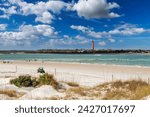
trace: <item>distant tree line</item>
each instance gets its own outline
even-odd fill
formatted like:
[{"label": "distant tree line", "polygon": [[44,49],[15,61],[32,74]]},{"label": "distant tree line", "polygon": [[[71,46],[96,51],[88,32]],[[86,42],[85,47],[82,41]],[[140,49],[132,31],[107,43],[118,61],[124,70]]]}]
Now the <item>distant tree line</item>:
[{"label": "distant tree line", "polygon": [[130,50],[125,50],[121,49],[119,50],[105,49],[95,50],[79,49],[42,49],[40,50],[0,50],[0,53],[5,54],[9,54],[24,53],[36,53],[34,54],[39,53],[50,53],[65,54],[107,54],[111,53],[113,54],[128,53],[150,53],[150,50],[142,50],[140,49],[136,50],[132,50],[128,49]]}]

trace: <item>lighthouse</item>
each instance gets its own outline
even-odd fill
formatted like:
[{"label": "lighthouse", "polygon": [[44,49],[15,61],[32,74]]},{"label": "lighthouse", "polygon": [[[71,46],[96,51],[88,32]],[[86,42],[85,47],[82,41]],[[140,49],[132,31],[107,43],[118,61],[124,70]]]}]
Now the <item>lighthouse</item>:
[{"label": "lighthouse", "polygon": [[92,40],[92,44],[91,49],[94,50],[95,49],[94,40]]}]

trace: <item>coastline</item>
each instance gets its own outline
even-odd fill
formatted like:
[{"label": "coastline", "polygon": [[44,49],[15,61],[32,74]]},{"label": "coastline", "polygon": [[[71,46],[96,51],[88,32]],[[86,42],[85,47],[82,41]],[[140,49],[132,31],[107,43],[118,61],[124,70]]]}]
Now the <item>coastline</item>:
[{"label": "coastline", "polygon": [[[119,65],[98,64],[74,63],[62,62],[36,61],[26,61],[16,60],[11,63],[2,63],[2,61],[0,61],[0,79],[5,79],[12,78],[16,77],[20,75],[24,75],[27,74],[35,77],[39,75],[37,72],[37,70],[39,67],[43,67],[45,71],[49,73],[54,75],[55,78],[59,81],[72,82],[76,82],[84,86],[92,86],[103,83],[115,80],[122,80],[141,79],[147,81],[150,75],[150,67],[135,66]],[[8,82],[9,81],[5,82],[8,83]]]}]

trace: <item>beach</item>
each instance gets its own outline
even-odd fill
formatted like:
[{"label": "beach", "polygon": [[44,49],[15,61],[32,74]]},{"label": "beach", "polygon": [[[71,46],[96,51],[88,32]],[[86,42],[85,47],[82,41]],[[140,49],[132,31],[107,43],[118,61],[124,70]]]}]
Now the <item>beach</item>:
[{"label": "beach", "polygon": [[[0,99],[5,100],[17,100],[15,99],[24,100],[41,99],[67,100],[72,100],[76,99],[83,100],[88,99],[93,100],[99,99],[97,100],[106,99],[149,99],[149,94],[150,94],[149,90],[150,86],[149,87],[150,80],[149,75],[150,77],[150,67],[146,67],[118,65],[93,64],[77,63],[59,62],[37,61],[29,60],[31,61],[23,60],[17,60],[13,61],[0,61]],[[57,88],[52,85],[48,84],[48,80],[42,85],[25,87],[23,86],[20,87],[9,82],[21,76],[30,76],[38,80],[40,76],[47,79],[48,78],[48,74],[52,74],[56,84]],[[43,74],[37,72],[38,68],[43,68],[47,74],[47,76],[42,76]],[[148,88],[148,93],[146,92]],[[141,93],[141,89],[143,93]],[[116,94],[117,91],[117,96]],[[122,96],[123,93],[123,98]]]},{"label": "beach", "polygon": [[114,65],[94,64],[89,64],[75,63],[55,62],[35,61],[27,61],[21,60],[23,61],[16,60],[9,63],[3,63],[1,60],[0,65],[0,80],[1,78],[0,84],[5,84],[9,83],[9,80],[13,78],[15,78],[20,75],[26,75],[26,74],[36,77],[40,74],[38,72],[37,74],[37,69],[40,67],[44,68],[45,71],[50,74],[53,74],[55,78],[59,81],[71,82],[75,82],[78,83],[83,86],[93,86],[110,81],[121,80],[141,79],[147,82],[149,82],[150,74],[150,67],[129,66],[121,65]]}]

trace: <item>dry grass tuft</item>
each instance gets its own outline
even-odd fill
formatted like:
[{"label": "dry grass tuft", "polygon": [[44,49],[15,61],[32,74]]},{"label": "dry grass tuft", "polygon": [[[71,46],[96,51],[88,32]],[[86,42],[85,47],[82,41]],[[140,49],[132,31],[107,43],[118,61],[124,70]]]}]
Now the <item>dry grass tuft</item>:
[{"label": "dry grass tuft", "polygon": [[107,91],[107,92],[103,99],[110,99],[108,100],[117,99],[123,99],[138,100],[143,98],[149,95],[150,95],[150,85],[145,82],[141,80],[133,80],[131,81],[118,81],[110,83],[111,87],[111,90]]},{"label": "dry grass tuft", "polygon": [[79,87],[79,84],[78,84],[74,82],[67,82],[68,85],[72,87]]},{"label": "dry grass tuft", "polygon": [[76,87],[78,88],[71,88],[66,92],[69,93],[77,94],[81,96],[86,96],[85,89],[80,87]]},{"label": "dry grass tuft", "polygon": [[25,94],[23,93],[19,93],[14,90],[0,90],[0,94],[4,94],[10,96],[8,97],[13,97],[17,98],[23,96]]},{"label": "dry grass tuft", "polygon": [[124,99],[129,100],[134,100],[145,99],[143,98],[149,95],[150,95],[150,85],[145,82],[141,80],[133,80],[129,81],[120,81],[110,82],[99,85],[92,88],[79,87],[71,88],[66,91],[66,95],[63,99],[96,99],[113,100],[120,100]]}]

